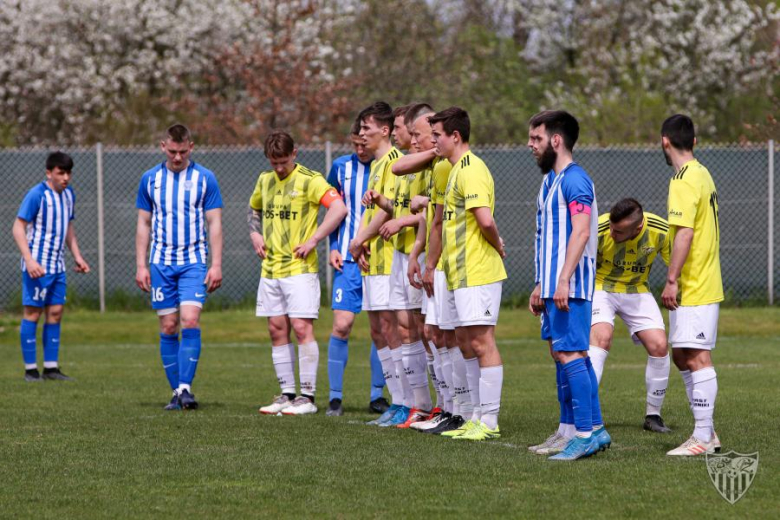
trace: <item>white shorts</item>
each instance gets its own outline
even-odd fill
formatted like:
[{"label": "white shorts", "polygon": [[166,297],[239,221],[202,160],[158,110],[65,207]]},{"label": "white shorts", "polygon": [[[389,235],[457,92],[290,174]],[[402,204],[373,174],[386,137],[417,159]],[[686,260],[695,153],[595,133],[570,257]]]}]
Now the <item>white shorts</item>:
[{"label": "white shorts", "polygon": [[499,281],[491,284],[454,289],[454,297],[457,310],[459,325],[463,327],[481,325],[495,326],[497,322],[500,308],[503,282]]},{"label": "white shorts", "polygon": [[420,309],[422,300],[422,290],[416,288],[411,285],[408,278],[409,256],[397,250],[394,250],[391,275],[390,294],[390,305],[392,310],[405,310]]},{"label": "white shorts", "polygon": [[624,322],[628,328],[634,343],[638,345],[642,343],[636,335],[639,331],[654,329],[665,330],[662,314],[651,292],[630,294],[609,292],[601,290],[596,290],[593,295],[592,306],[592,315],[591,326],[600,323],[608,323],[614,327],[615,314],[619,316]]},{"label": "white shorts", "polygon": [[430,313],[430,306],[429,313],[426,317],[426,322],[430,314],[435,314],[435,319],[438,325],[441,330],[453,330],[460,325],[455,299],[454,291],[450,291],[447,286],[447,282],[445,273],[437,269],[434,273],[434,313]]},{"label": "white shorts", "polygon": [[669,342],[673,348],[688,348],[708,350],[714,349],[717,337],[719,310],[719,303],[694,306],[680,306],[674,311],[669,311]]},{"label": "white shorts", "polygon": [[305,273],[284,278],[274,279],[261,277],[258,288],[256,310],[256,317],[269,317],[286,315],[291,318],[304,318],[317,319],[320,305],[320,285],[317,273]]},{"label": "white shorts", "polygon": [[370,275],[362,277],[363,287],[363,298],[362,309],[365,311],[378,311],[391,310],[390,301],[391,275]]}]

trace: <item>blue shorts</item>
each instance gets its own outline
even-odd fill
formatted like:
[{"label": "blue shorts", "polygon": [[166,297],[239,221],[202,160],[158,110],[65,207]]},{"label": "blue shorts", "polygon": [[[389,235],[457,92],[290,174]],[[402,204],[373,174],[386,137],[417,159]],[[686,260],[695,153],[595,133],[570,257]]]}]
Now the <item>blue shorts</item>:
[{"label": "blue shorts", "polygon": [[192,305],[202,308],[206,298],[206,286],[204,282],[207,272],[207,265],[198,263],[178,266],[169,266],[158,264],[152,264],[150,268],[151,276],[151,292],[152,308],[159,311],[163,310],[176,309],[183,304]]},{"label": "blue shorts", "polygon": [[345,261],[342,268],[343,272],[334,271],[332,298],[332,310],[343,310],[358,314],[362,309],[362,277],[360,269],[356,262]]},{"label": "blue shorts", "polygon": [[570,298],[568,302],[569,312],[558,310],[552,298],[543,299],[545,310],[542,314],[541,339],[551,340],[553,351],[588,351],[589,343],[592,313],[592,302],[587,300]]},{"label": "blue shorts", "polygon": [[38,278],[31,278],[26,271],[22,271],[22,302],[24,306],[37,307],[42,307],[54,305],[63,305],[66,301],[66,273],[49,274]]}]

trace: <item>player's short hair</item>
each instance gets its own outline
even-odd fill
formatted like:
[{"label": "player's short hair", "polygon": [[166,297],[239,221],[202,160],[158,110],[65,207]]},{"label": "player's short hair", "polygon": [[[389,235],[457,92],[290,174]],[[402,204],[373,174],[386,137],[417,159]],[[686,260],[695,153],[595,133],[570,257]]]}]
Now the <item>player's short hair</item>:
[{"label": "player's short hair", "polygon": [[350,135],[353,136],[359,136],[360,132],[360,123],[361,123],[359,119],[356,119],[351,126],[350,131]]},{"label": "player's short hair", "polygon": [[295,148],[294,140],[290,134],[284,131],[277,130],[270,133],[266,138],[264,144],[264,153],[267,158],[279,158],[291,156]]},{"label": "player's short hair", "polygon": [[185,125],[177,123],[170,126],[166,131],[166,138],[175,143],[191,143],[191,134],[189,129]]},{"label": "player's short hair", "polygon": [[559,110],[547,110],[534,115],[529,122],[529,126],[535,129],[544,124],[548,138],[558,133],[563,139],[565,148],[571,152],[574,148],[579,136],[579,124],[576,118],[568,112]]},{"label": "player's short hair", "polygon": [[453,106],[436,113],[427,119],[432,127],[437,123],[442,123],[443,129],[446,135],[450,136],[457,130],[463,141],[468,144],[470,136],[470,120],[467,111],[459,107]]},{"label": "player's short hair", "polygon": [[49,154],[46,160],[46,171],[53,171],[57,166],[61,170],[67,172],[71,172],[73,168],[74,164],[73,160],[70,155],[60,151],[57,151]]},{"label": "player's short hair", "polygon": [[430,114],[434,114],[435,110],[427,103],[417,103],[410,105],[404,117],[404,125],[409,126],[412,124],[420,117],[424,115]]},{"label": "player's short hair", "polygon": [[668,138],[672,146],[677,149],[683,151],[692,151],[694,146],[695,136],[695,128],[692,119],[688,116],[681,114],[675,114],[664,121],[661,128],[661,135]]},{"label": "player's short hair", "polygon": [[636,199],[630,198],[624,198],[614,204],[610,210],[609,217],[610,221],[616,224],[630,218],[632,221],[637,223],[643,219],[643,209],[640,203]]},{"label": "player's short hair", "polygon": [[408,104],[400,106],[397,107],[393,109],[393,115],[394,119],[400,116],[405,117],[410,107],[411,107],[415,104],[413,102],[412,104]]},{"label": "player's short hair", "polygon": [[361,123],[372,117],[378,126],[387,126],[389,130],[392,130],[395,117],[393,113],[393,110],[390,105],[382,101],[378,101],[363,109],[358,116],[358,121]]}]

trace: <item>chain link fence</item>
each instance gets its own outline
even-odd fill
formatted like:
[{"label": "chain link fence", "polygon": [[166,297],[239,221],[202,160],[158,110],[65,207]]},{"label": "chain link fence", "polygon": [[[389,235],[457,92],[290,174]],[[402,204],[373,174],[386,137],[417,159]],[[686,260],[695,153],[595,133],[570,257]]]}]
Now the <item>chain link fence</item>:
[{"label": "chain link fence", "polygon": [[[141,174],[165,158],[157,148],[102,148],[68,150],[75,162],[72,185],[77,197],[75,226],[81,250],[93,271],[86,276],[68,270],[69,301],[98,309],[102,291],[108,308],[128,309],[148,307],[147,298],[134,285],[135,264],[134,241],[137,214],[135,200]],[[722,274],[729,304],[768,304],[780,288],[780,276],[772,276],[780,262],[780,248],[774,247],[780,236],[772,221],[780,203],[777,184],[772,181],[772,164],[778,164],[780,154],[769,144],[745,146],[735,145],[699,147],[695,155],[711,172],[718,188],[720,205]],[[216,172],[224,203],[223,224],[224,232],[223,287],[210,297],[209,306],[218,307],[254,302],[261,264],[252,250],[245,220],[246,206],[259,172],[269,167],[261,148],[196,148],[193,159]],[[475,153],[484,159],[494,176],[496,192],[496,220],[507,249],[506,268],[509,275],[503,290],[505,303],[522,303],[532,288],[535,201],[541,180],[540,172],[525,146],[487,146],[475,146]],[[670,171],[659,147],[581,147],[576,150],[575,159],[589,172],[595,182],[599,211],[604,214],[619,199],[631,196],[642,202],[646,210],[664,216]],[[9,230],[25,193],[36,183],[44,179],[46,150],[24,150],[0,149],[0,171],[5,193],[0,202],[0,221],[7,231],[0,234],[0,310],[19,310],[21,303],[20,255]],[[339,155],[352,152],[347,146],[301,147],[297,161],[326,175],[330,164]],[[100,217],[98,179],[102,170],[103,262],[100,262]],[[658,265],[651,273],[651,286],[657,289],[663,286],[665,267]],[[318,248],[323,282],[326,286],[326,243]],[[102,284],[99,270],[102,263],[104,275]]]}]

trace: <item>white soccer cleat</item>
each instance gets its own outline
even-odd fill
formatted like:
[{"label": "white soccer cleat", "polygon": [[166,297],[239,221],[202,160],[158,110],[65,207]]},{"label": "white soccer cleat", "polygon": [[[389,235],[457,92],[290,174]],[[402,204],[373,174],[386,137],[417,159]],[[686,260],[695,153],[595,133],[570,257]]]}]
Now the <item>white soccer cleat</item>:
[{"label": "white soccer cleat", "polygon": [[543,446],[538,448],[534,453],[541,455],[552,455],[560,453],[565,449],[571,439],[558,435],[558,437],[554,440],[547,446]]},{"label": "white soccer cleat", "polygon": [[434,417],[425,421],[418,422],[411,424],[410,428],[415,430],[422,431],[426,431],[432,429],[436,427],[451,416],[450,414],[443,412],[434,415]]},{"label": "white soccer cleat", "polygon": [[303,396],[298,396],[292,401],[291,406],[286,408],[281,412],[285,415],[304,415],[317,413],[318,409],[317,408],[310,398]]},{"label": "white soccer cleat", "polygon": [[292,403],[288,396],[283,394],[275,397],[272,403],[266,406],[261,407],[258,411],[262,414],[271,415],[275,415],[290,407]]},{"label": "white soccer cleat", "polygon": [[[695,456],[707,453],[714,453],[716,448],[715,440],[714,436],[710,442],[701,441],[692,435],[687,441],[677,448],[669,451],[666,455],[671,456]],[[720,449],[719,445],[716,449]]]},{"label": "white soccer cleat", "polygon": [[551,435],[542,443],[537,445],[529,446],[528,450],[535,453],[538,449],[547,448],[550,446],[560,438],[564,438],[556,431]]}]

